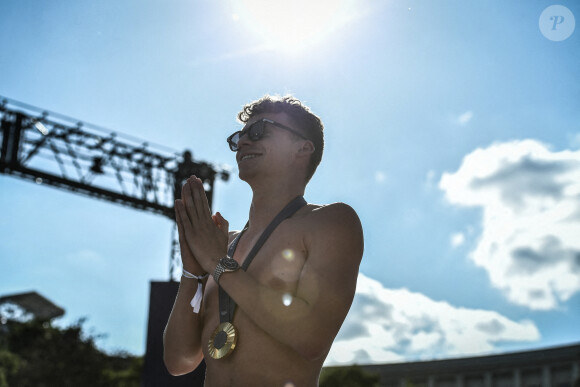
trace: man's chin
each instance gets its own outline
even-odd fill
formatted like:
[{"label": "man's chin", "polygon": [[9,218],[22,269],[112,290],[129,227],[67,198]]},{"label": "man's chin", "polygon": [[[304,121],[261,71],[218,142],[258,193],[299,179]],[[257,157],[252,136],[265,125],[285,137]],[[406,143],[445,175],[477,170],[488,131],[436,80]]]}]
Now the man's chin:
[{"label": "man's chin", "polygon": [[249,182],[248,180],[252,178],[254,174],[246,172],[247,171],[239,171],[238,176],[240,180],[247,182]]}]

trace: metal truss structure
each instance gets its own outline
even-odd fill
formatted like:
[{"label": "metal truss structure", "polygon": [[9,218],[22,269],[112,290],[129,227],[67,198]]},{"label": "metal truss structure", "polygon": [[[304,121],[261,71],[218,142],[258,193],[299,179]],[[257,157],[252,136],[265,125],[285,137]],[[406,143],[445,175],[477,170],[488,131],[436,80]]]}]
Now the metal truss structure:
[{"label": "metal truss structure", "polygon": [[[1,125],[0,140],[0,173],[47,185],[160,215],[174,220],[174,199],[180,197],[180,188],[184,180],[193,174],[201,178],[211,207],[215,180],[217,176],[227,181],[229,173],[208,163],[193,161],[190,151],[179,153],[158,145],[154,146],[135,138],[106,130],[57,113],[50,112],[19,102],[0,97],[0,121]],[[180,263],[178,246],[174,227],[170,261],[170,281],[176,268]]]}]

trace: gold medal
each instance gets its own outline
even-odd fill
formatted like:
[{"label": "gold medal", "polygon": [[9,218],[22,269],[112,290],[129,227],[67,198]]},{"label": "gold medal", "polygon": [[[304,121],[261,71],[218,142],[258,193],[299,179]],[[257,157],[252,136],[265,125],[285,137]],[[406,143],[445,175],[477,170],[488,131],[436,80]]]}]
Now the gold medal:
[{"label": "gold medal", "polygon": [[208,351],[211,357],[215,359],[220,359],[232,353],[236,345],[237,339],[237,331],[231,322],[223,322],[215,329],[210,338],[208,344]]}]

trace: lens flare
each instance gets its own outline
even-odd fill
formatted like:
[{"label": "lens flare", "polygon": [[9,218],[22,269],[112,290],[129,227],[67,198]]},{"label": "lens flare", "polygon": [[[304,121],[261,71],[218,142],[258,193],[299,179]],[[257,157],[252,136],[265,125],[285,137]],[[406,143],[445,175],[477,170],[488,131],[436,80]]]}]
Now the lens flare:
[{"label": "lens flare", "polygon": [[288,261],[293,261],[295,257],[295,254],[293,250],[291,249],[286,249],[282,251],[282,256]]},{"label": "lens flare", "polygon": [[292,302],[293,298],[291,294],[287,293],[284,293],[282,297],[282,301],[285,306],[290,306]]}]

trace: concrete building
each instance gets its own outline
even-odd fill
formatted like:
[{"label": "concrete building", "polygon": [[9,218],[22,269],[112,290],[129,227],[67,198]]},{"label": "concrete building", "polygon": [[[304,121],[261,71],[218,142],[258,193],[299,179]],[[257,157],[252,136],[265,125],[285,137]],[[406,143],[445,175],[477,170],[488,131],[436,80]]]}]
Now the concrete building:
[{"label": "concrete building", "polygon": [[580,386],[580,344],[558,347],[531,351],[505,354],[454,359],[394,364],[360,366],[363,370],[380,375],[380,387],[387,387],[562,387]]}]

